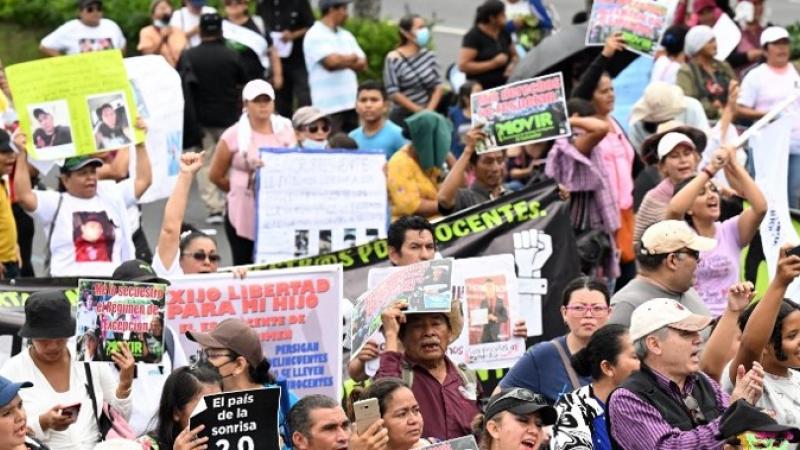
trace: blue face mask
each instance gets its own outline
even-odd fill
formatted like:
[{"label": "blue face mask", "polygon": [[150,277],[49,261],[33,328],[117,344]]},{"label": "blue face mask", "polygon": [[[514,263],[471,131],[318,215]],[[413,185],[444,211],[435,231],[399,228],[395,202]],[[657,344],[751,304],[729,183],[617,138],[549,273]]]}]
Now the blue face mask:
[{"label": "blue face mask", "polygon": [[431,35],[430,34],[430,28],[425,27],[415,31],[414,35],[417,43],[421,47],[425,47],[429,44]]},{"label": "blue face mask", "polygon": [[314,149],[323,149],[327,148],[327,141],[319,141],[308,138],[303,140],[301,144],[303,148]]}]

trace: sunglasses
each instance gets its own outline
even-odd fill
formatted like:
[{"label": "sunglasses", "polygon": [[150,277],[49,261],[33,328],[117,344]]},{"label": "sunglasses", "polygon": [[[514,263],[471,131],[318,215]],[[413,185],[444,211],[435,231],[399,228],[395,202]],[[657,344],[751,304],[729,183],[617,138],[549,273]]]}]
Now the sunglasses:
[{"label": "sunglasses", "polygon": [[206,254],[205,252],[201,251],[197,251],[193,253],[183,253],[182,256],[190,256],[194,259],[199,262],[203,262],[207,259],[212,263],[218,263],[221,259],[220,255],[213,253]]},{"label": "sunglasses", "polygon": [[683,397],[683,403],[690,415],[692,420],[695,425],[703,425],[708,423],[702,411],[698,402],[691,394],[687,394],[687,395]]},{"label": "sunglasses", "polygon": [[225,0],[224,3],[225,6],[228,6],[246,4],[247,2],[247,0]]},{"label": "sunglasses", "polygon": [[545,400],[541,395],[534,393],[527,389],[521,388],[515,388],[511,390],[504,393],[492,403],[496,403],[502,400],[506,399],[511,398],[527,402],[532,402],[542,404],[546,404]]},{"label": "sunglasses", "polygon": [[673,252],[673,253],[678,254],[684,254],[689,256],[696,260],[700,260],[700,253],[701,252],[686,248],[681,250]]},{"label": "sunglasses", "polygon": [[331,128],[329,124],[324,124],[320,126],[314,125],[310,125],[306,127],[306,130],[311,133],[316,133],[320,130],[325,133],[330,132]]},{"label": "sunglasses", "polygon": [[91,4],[87,6],[83,9],[83,10],[89,13],[100,12],[104,11],[101,4]]}]

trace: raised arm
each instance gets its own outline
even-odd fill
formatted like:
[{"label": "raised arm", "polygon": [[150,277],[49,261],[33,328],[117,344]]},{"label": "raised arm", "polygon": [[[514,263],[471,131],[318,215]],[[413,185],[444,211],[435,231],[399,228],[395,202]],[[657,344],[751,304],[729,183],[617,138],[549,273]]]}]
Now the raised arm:
[{"label": "raised arm", "polygon": [[729,153],[727,149],[721,148],[714,151],[714,156],[706,167],[701,170],[686,186],[674,195],[667,206],[666,219],[673,219],[682,220],[686,212],[691,206],[696,198],[721,167],[728,163]]},{"label": "raised arm", "polygon": [[725,366],[734,356],[732,343],[737,342],[740,333],[737,322],[739,316],[754,297],[754,285],[748,281],[731,286],[728,291],[728,302],[725,310],[705,345],[700,359],[701,370],[716,381],[720,382]]},{"label": "raised arm", "polygon": [[135,196],[138,200],[150,186],[152,182],[152,173],[150,160],[144,142],[136,144],[136,176],[134,180],[134,190]]},{"label": "raised arm", "polygon": [[591,117],[579,117],[576,115],[569,119],[571,126],[582,129],[586,132],[575,136],[573,144],[581,153],[588,156],[597,144],[604,139],[610,129],[608,122],[603,120]]},{"label": "raised arm", "polygon": [[19,131],[14,136],[14,143],[19,151],[19,155],[16,159],[16,163],[14,175],[14,194],[15,200],[22,208],[28,212],[34,212],[37,208],[38,204],[38,200],[32,189],[29,168],[27,160],[26,142],[27,142],[25,134]]},{"label": "raised arm", "polygon": [[186,152],[181,155],[180,164],[180,169],[175,186],[172,193],[167,201],[164,212],[164,217],[157,245],[158,255],[164,267],[171,267],[179,248],[181,229],[194,176],[201,169],[203,162],[203,153]]},{"label": "raised arm", "polygon": [[476,127],[467,132],[465,136],[466,143],[464,151],[453,166],[439,189],[438,196],[438,203],[442,210],[451,210],[455,205],[455,199],[459,188],[463,187],[465,183],[465,173],[470,164],[470,160],[475,151],[475,142],[485,138],[485,134],[480,128]]},{"label": "raised arm", "polygon": [[750,242],[758,231],[759,227],[767,212],[767,202],[763,193],[749,174],[744,167],[737,163],[735,159],[735,149],[731,148],[729,150],[730,154],[728,162],[724,168],[726,177],[729,182],[731,187],[750,204],[750,208],[745,209],[739,217],[738,224],[739,239],[741,244],[745,245]]},{"label": "raised arm", "polygon": [[611,60],[617,52],[624,50],[624,42],[621,33],[616,33],[607,39],[601,52],[587,68],[572,91],[572,97],[583,98],[581,99],[591,100],[601,77],[606,71]]}]

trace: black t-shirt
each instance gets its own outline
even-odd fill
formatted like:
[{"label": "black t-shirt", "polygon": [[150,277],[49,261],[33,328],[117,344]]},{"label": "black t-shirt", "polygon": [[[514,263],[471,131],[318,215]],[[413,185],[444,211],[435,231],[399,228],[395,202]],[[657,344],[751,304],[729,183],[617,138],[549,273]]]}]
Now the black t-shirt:
[{"label": "black t-shirt", "polygon": [[183,69],[184,65],[189,64],[196,80],[192,87],[192,99],[194,103],[198,125],[206,127],[225,128],[231,126],[239,119],[241,111],[241,104],[240,99],[242,86],[248,81],[238,53],[225,45],[223,40],[204,42],[200,45],[185,51],[178,63],[180,73],[185,73]]},{"label": "black t-shirt", "polygon": [[469,79],[479,82],[484,89],[488,89],[500,86],[506,83],[506,78],[504,74],[507,66],[510,62],[511,55],[510,50],[511,44],[511,39],[508,33],[503,30],[496,39],[486,34],[475,25],[464,36],[462,40],[462,47],[475,49],[477,53],[475,61],[480,62],[487,61],[492,59],[501,53],[506,53],[509,57],[509,61],[506,65],[481,74],[468,76]]},{"label": "black t-shirt", "polygon": [[[263,20],[267,29],[272,31],[281,32],[286,30],[293,31],[304,28],[309,28],[313,25],[315,20],[309,0],[259,0],[256,10]],[[303,44],[303,36],[293,42],[293,46],[292,51],[289,57],[284,59],[294,62],[300,62],[304,63]]]}]

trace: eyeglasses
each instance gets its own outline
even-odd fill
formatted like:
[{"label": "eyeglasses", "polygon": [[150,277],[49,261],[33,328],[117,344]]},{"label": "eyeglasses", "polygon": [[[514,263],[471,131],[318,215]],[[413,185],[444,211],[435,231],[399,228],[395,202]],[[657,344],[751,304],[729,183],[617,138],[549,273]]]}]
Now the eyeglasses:
[{"label": "eyeglasses", "polygon": [[207,258],[209,262],[214,263],[218,263],[221,259],[220,255],[213,253],[206,254],[205,252],[201,251],[197,251],[193,253],[182,253],[182,256],[190,256],[198,262],[204,262]]},{"label": "eyeglasses", "polygon": [[683,254],[687,255],[691,257],[697,261],[699,261],[700,257],[700,252],[692,249],[686,248],[674,252],[672,253],[679,254]]},{"label": "eyeglasses", "polygon": [[519,400],[528,402],[532,402],[540,404],[546,404],[545,400],[541,395],[534,393],[527,389],[523,388],[514,388],[504,393],[499,397],[491,403],[496,403],[505,399],[511,398]]},{"label": "eyeglasses", "polygon": [[328,124],[324,124],[320,126],[315,125],[311,125],[306,127],[306,130],[311,133],[316,133],[320,130],[325,133],[328,133],[331,129],[330,125]]},{"label": "eyeglasses", "polygon": [[683,397],[683,401],[684,405],[689,413],[694,424],[698,425],[702,425],[708,423],[702,411],[698,402],[691,394],[688,394]]},{"label": "eyeglasses", "polygon": [[227,357],[233,359],[237,356],[239,356],[229,351],[222,351],[210,349],[204,349],[201,353],[201,359],[208,360],[214,358]]},{"label": "eyeglasses", "polygon": [[588,306],[590,305],[580,305],[572,305],[564,307],[569,311],[575,313],[579,315],[584,315],[588,312],[591,312],[591,315],[597,316],[609,313],[610,308],[606,306],[596,305]]}]

